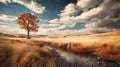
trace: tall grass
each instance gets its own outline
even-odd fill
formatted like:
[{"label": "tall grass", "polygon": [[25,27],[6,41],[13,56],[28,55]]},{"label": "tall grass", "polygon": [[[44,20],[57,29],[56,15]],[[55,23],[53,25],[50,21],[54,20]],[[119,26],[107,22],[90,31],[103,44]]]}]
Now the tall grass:
[{"label": "tall grass", "polygon": [[12,48],[8,45],[4,45],[0,44],[0,67],[10,67],[11,63],[11,58],[7,58],[10,57],[11,57],[12,53],[11,50],[12,52]]},{"label": "tall grass", "polygon": [[[48,42],[49,43],[45,42],[41,41],[41,42],[31,40],[32,45],[31,45],[28,43],[21,41],[17,40],[5,39],[1,39],[0,37],[1,42],[0,40],[0,67],[2,67],[80,67],[75,65],[75,66],[74,65],[74,64],[66,62],[63,58],[62,60],[61,58],[56,56],[55,54],[56,53],[48,49],[41,47],[40,44],[51,44]],[[33,44],[37,43],[38,45],[38,46]]]},{"label": "tall grass", "polygon": [[57,41],[59,42],[53,41],[44,41],[45,44],[48,45],[58,48],[64,49],[65,50],[70,51],[76,54],[80,55],[89,56],[87,55],[92,55],[97,56],[104,60],[110,61],[114,61],[120,63],[120,42],[118,37],[117,36],[113,37],[114,36],[111,37],[107,37],[107,39],[103,41],[102,39],[106,37],[97,37],[99,38],[93,37],[95,38],[91,37],[92,38],[96,40],[91,40],[94,42],[90,42],[90,41],[84,43],[80,42],[61,42]]}]

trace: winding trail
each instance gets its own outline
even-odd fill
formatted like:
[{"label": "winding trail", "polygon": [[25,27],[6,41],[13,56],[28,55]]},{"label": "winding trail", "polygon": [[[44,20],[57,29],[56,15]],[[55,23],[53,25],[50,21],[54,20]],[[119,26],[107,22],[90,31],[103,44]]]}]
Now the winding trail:
[{"label": "winding trail", "polygon": [[91,56],[88,57],[84,56],[78,56],[68,52],[62,51],[58,49],[53,48],[49,46],[44,46],[44,48],[46,48],[52,51],[56,54],[58,61],[58,62],[63,64],[62,67],[73,67],[71,66],[67,66],[68,63],[71,63],[77,65],[74,67],[120,67],[119,65],[112,62],[108,62],[101,60],[98,58]]}]

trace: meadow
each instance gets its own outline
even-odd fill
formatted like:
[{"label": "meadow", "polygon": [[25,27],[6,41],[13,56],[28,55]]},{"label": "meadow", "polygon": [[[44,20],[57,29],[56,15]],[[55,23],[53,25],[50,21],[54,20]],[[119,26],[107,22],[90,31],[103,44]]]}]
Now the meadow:
[{"label": "meadow", "polygon": [[76,64],[70,63],[65,60],[60,58],[57,54],[55,50],[52,50],[42,47],[45,43],[44,41],[28,40],[24,38],[20,39],[22,38],[19,39],[19,37],[17,41],[17,39],[13,39],[10,37],[11,38],[5,37],[0,37],[0,67],[80,67]]},{"label": "meadow", "polygon": [[120,32],[118,31],[116,32],[104,33],[102,34],[88,35],[72,36],[60,37],[53,38],[49,38],[41,39],[41,38],[38,40],[44,41],[48,43],[48,45],[50,45],[54,47],[65,49],[65,50],[70,51],[73,53],[80,55],[84,55],[84,56],[88,55],[92,55],[97,56],[104,60],[108,61],[112,61],[119,62],[120,64]]},{"label": "meadow", "polygon": [[[79,56],[95,56],[99,58],[108,62],[114,62],[120,64],[120,32],[112,32],[110,33],[101,34],[89,35],[71,36],[48,37],[44,37],[36,38],[27,39],[22,37],[6,36],[1,36],[0,39],[0,67],[80,67],[75,64],[69,63],[65,60],[64,59],[62,60],[59,59],[58,56],[54,50],[50,50],[42,47],[45,46],[45,45],[53,47],[57,49],[61,49],[71,53],[75,54]],[[62,62],[64,63],[59,63]],[[67,64],[64,64],[65,63]]]}]

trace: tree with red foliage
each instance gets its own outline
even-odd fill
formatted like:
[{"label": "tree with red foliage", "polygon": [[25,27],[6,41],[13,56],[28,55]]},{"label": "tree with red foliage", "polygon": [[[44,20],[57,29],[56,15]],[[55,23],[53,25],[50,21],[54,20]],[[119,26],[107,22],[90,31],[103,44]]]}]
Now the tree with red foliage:
[{"label": "tree with red foliage", "polygon": [[24,14],[20,14],[18,17],[17,23],[18,23],[20,28],[23,29],[27,30],[27,38],[30,39],[30,32],[37,32],[39,27],[38,23],[39,21],[39,19],[34,15],[30,13],[22,13]]}]

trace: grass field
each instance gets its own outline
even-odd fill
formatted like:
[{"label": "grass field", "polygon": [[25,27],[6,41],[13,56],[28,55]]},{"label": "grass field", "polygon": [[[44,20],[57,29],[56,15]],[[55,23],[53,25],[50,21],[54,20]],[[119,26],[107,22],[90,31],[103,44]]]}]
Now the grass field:
[{"label": "grass field", "polygon": [[[93,35],[89,35],[73,36],[55,37],[54,38],[48,37],[34,38],[27,40],[29,39],[23,38],[9,37],[1,36],[0,39],[0,67],[59,67],[56,65],[59,65],[56,61],[55,57],[57,56],[50,51],[50,50],[43,48],[42,47],[42,46],[47,45],[54,47],[63,49],[67,51],[69,51],[75,54],[82,56],[94,55],[99,57],[105,60],[110,61],[114,61],[120,63],[120,32],[113,32],[111,33],[99,34]],[[51,65],[53,66],[50,66]]]},{"label": "grass field", "polygon": [[[41,47],[46,43],[43,41],[38,41],[33,39],[29,40],[23,38],[19,38],[15,39],[10,37],[11,38],[5,37],[0,37],[0,67],[66,67],[66,65],[70,67],[74,66],[75,67],[76,65],[77,64],[68,63],[67,61],[59,59],[57,56],[55,51],[47,49],[48,48]],[[61,63],[58,62],[63,62]],[[79,67],[78,65],[77,67]],[[67,64],[64,64],[65,63]]]},{"label": "grass field", "polygon": [[103,59],[106,60],[112,61],[116,61],[120,63],[120,33],[119,31],[117,32],[113,32],[101,34],[89,35],[73,36],[64,37],[58,38],[48,38],[40,39],[42,38],[38,39],[49,43],[47,44],[55,47],[62,48],[77,54],[80,55],[94,55],[98,56]]},{"label": "grass field", "polygon": [[33,46],[31,42],[31,44],[25,43],[27,42],[22,42],[18,40],[13,40],[4,38],[0,38],[0,67],[45,67],[46,63],[48,63],[49,58],[50,59],[52,59],[53,56],[49,50],[44,48],[44,49],[40,47]]}]

